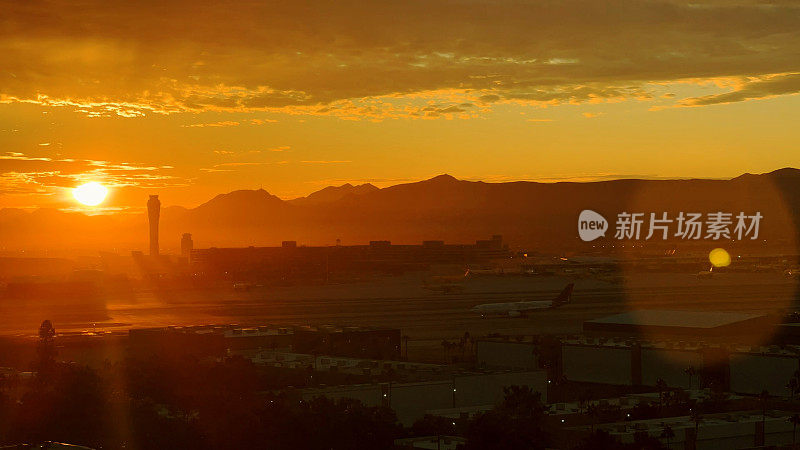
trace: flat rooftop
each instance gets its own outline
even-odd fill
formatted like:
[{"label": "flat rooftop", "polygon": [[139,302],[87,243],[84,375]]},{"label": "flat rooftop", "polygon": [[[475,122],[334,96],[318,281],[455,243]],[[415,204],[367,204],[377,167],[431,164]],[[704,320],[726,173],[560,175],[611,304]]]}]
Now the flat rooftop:
[{"label": "flat rooftop", "polygon": [[594,324],[622,325],[652,327],[669,327],[692,328],[709,329],[755,319],[764,318],[766,315],[729,312],[707,312],[656,310],[637,310],[611,316],[586,321],[585,323]]},{"label": "flat rooftop", "polygon": [[697,339],[724,339],[728,342],[755,342],[766,333],[774,330],[777,322],[775,317],[765,314],[733,312],[669,310],[637,310],[583,322],[583,332],[604,334],[610,336],[619,336],[638,337],[643,335],[656,336],[682,336]]}]

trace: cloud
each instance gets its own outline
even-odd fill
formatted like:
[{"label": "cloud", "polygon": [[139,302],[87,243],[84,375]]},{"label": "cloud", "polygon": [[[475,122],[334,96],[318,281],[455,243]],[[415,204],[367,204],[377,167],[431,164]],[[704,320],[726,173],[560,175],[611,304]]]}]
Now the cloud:
[{"label": "cloud", "polygon": [[800,92],[800,73],[787,73],[761,77],[743,79],[733,91],[725,93],[689,98],[680,101],[677,106],[690,107],[715,105],[770,98],[781,95],[796,94]]},{"label": "cloud", "polygon": [[583,117],[588,118],[590,119],[599,117],[603,115],[603,113],[597,113],[586,112],[582,113],[582,115]]},{"label": "cloud", "polygon": [[274,164],[271,162],[229,162],[227,163],[216,164],[214,167],[216,168],[221,167],[230,167],[251,166],[257,166]]},{"label": "cloud", "polygon": [[304,160],[299,162],[306,164],[341,164],[350,163],[353,161],[347,160]]},{"label": "cloud", "polygon": [[96,181],[112,187],[134,187],[153,188],[183,186],[190,184],[190,180],[170,174],[171,166],[151,166],[122,162],[114,162],[101,160],[39,157],[17,152],[8,152],[0,156],[0,160],[5,161],[0,170],[0,194],[28,194],[32,193],[43,194],[52,193],[52,188],[71,188],[83,182]]},{"label": "cloud", "polygon": [[[797,73],[800,48],[800,5],[792,1],[735,0],[562,0],[523,3],[507,0],[406,1],[342,2],[239,2],[208,0],[133,3],[120,0],[90,0],[78,9],[68,0],[43,2],[12,2],[5,6],[0,49],[5,58],[0,76],[0,102],[33,104],[69,108],[91,117],[105,116],[140,117],[144,115],[207,112],[269,112],[297,115],[326,115],[351,120],[473,118],[504,102],[541,106],[653,99],[653,85],[684,80],[703,80],[724,77],[765,80],[730,96],[687,99],[688,107],[798,92],[794,81],[765,81],[773,74]],[[233,120],[187,126],[233,126]],[[250,124],[270,123],[271,119],[251,119]],[[434,106],[421,100],[429,94]],[[451,101],[454,91],[462,98]]]},{"label": "cloud", "polygon": [[220,122],[206,123],[201,123],[186,125],[182,125],[182,127],[189,128],[195,128],[218,127],[227,127],[238,126],[241,124],[236,121],[218,121]]},{"label": "cloud", "polygon": [[272,147],[264,149],[244,150],[225,150],[221,149],[213,150],[215,154],[227,156],[236,155],[242,155],[266,153],[278,153],[287,152],[291,150],[291,146],[287,145]]},{"label": "cloud", "polygon": [[22,153],[16,152],[8,152],[4,155],[0,155],[0,160],[26,161],[52,161],[52,158],[44,157],[36,157],[28,156]]}]

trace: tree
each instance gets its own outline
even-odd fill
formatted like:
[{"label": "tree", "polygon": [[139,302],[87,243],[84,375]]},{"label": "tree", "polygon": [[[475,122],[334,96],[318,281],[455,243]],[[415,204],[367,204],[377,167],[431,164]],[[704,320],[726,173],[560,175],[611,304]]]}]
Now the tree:
[{"label": "tree", "polygon": [[790,400],[794,400],[795,395],[797,394],[800,389],[800,370],[796,370],[788,381],[786,386],[790,393]]},{"label": "tree", "polygon": [[620,442],[615,439],[605,430],[597,430],[589,435],[577,448],[576,450],[609,450],[621,448]]},{"label": "tree", "polygon": [[605,430],[597,430],[586,438],[575,450],[656,450],[664,448],[660,441],[654,437],[649,436],[646,432],[641,431],[634,433],[634,442],[625,444],[618,441]]},{"label": "tree", "polygon": [[674,431],[670,425],[666,424],[662,427],[661,435],[659,436],[667,441],[667,449],[671,448],[671,441],[675,436],[675,435]]},{"label": "tree", "polygon": [[415,421],[411,428],[411,432],[415,436],[453,435],[457,431],[453,419],[440,416],[435,416],[426,414],[424,417]]},{"label": "tree", "polygon": [[655,385],[659,395],[659,407],[662,408],[664,403],[665,395],[669,388],[666,382],[662,378],[658,378]]},{"label": "tree", "polygon": [[449,354],[453,347],[453,344],[447,340],[442,340],[441,345],[443,349],[444,355],[444,359],[445,363],[449,363]]},{"label": "tree", "polygon": [[492,450],[543,449],[548,446],[550,438],[544,427],[545,413],[547,408],[541,401],[541,395],[527,387],[511,386],[504,389],[504,399],[494,409],[478,416],[470,423],[466,433],[467,443],[463,450]]},{"label": "tree", "polygon": [[590,403],[589,404],[587,408],[587,416],[588,414],[591,420],[591,425],[590,429],[593,434],[594,432],[595,426],[598,419],[600,413],[597,406]]},{"label": "tree", "polygon": [[758,397],[761,405],[762,415],[762,438],[761,442],[764,443],[765,441],[765,431],[766,413],[768,405],[769,397],[769,392],[766,390],[762,390]]},{"label": "tree", "polygon": [[[689,382],[688,389],[692,390],[692,382],[695,375],[697,375],[697,371],[694,366],[689,365],[685,370],[684,368],[684,373],[688,375],[689,379]],[[699,387],[699,382],[698,384],[698,389]]]},{"label": "tree", "polygon": [[37,346],[38,361],[36,363],[36,369],[40,379],[47,379],[52,373],[54,368],[57,351],[55,345],[55,340],[56,332],[50,320],[44,320],[40,326],[38,333],[39,339]]},{"label": "tree", "polygon": [[697,407],[691,409],[690,414],[690,420],[694,423],[695,427],[695,432],[694,436],[695,442],[695,449],[696,447],[696,443],[698,439],[699,429],[699,425],[703,422],[703,418],[700,412]]},{"label": "tree", "polygon": [[472,337],[468,331],[465,331],[464,335],[461,337],[459,345],[460,345],[462,354],[462,359],[464,358],[464,354],[466,349],[470,354],[470,355],[474,356],[474,341]]},{"label": "tree", "polygon": [[793,425],[792,444],[792,448],[794,448],[796,444],[796,430],[799,423],[800,425],[800,416],[796,413],[795,413],[787,419]]},{"label": "tree", "polygon": [[50,373],[46,383],[32,383],[29,389],[22,395],[13,417],[12,429],[14,434],[10,436],[12,440],[35,442],[50,440],[78,443],[92,447],[104,446],[115,438],[114,433],[116,429],[111,425],[114,420],[111,399],[106,389],[107,385],[97,372],[91,369],[74,365],[56,365]]},{"label": "tree", "polygon": [[636,431],[634,434],[634,443],[624,445],[620,448],[624,450],[658,450],[663,449],[663,444],[656,438],[650,435],[645,431]]},{"label": "tree", "polygon": [[582,413],[585,406],[587,406],[592,398],[593,398],[593,394],[591,390],[585,389],[580,392],[578,398],[579,413]]},{"label": "tree", "polygon": [[393,411],[384,407],[370,407],[363,405],[360,401],[346,398],[335,400],[319,397],[307,402],[302,403],[292,422],[292,429],[280,431],[280,439],[286,439],[284,448],[318,450],[326,449],[345,450],[356,450],[391,449],[395,438],[400,436],[400,430]]}]

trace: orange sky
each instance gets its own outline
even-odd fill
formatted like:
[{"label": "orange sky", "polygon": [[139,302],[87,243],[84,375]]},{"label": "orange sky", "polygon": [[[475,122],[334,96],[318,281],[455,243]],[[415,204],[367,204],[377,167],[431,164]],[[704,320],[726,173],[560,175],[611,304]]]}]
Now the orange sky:
[{"label": "orange sky", "polygon": [[800,6],[790,0],[538,1],[282,2],[212,1],[57,1],[5,4],[0,36],[0,207],[76,207],[68,190],[85,181],[99,181],[111,187],[105,208],[142,207],[147,194],[160,193],[164,204],[194,206],[223,191],[262,187],[283,198],[299,197],[330,184],[370,182],[382,186],[449,173],[460,178],[488,180],[584,180],[623,177],[732,177],[744,172],[764,172],[787,166],[800,166],[797,119],[800,100]]}]

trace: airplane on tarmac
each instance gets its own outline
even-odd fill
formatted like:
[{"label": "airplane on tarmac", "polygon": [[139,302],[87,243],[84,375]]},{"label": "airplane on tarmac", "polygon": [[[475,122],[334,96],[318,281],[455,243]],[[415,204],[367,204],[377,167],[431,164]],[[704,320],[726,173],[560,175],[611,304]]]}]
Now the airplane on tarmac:
[{"label": "airplane on tarmac", "polygon": [[539,310],[555,309],[565,304],[570,302],[573,289],[575,283],[569,283],[554,300],[534,301],[525,301],[501,303],[491,303],[478,305],[472,308],[471,311],[480,314],[483,318],[490,315],[514,317],[525,317],[528,313]]}]

